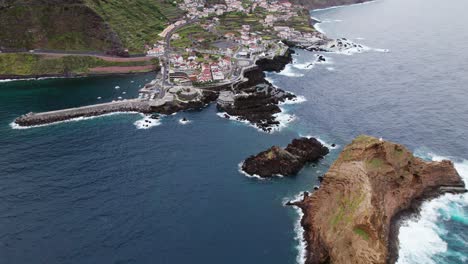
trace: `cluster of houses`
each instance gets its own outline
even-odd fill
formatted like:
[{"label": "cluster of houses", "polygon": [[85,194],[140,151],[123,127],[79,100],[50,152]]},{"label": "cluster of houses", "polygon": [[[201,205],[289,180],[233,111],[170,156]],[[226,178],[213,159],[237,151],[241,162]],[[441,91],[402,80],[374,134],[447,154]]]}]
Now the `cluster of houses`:
[{"label": "cluster of houses", "polygon": [[224,37],[237,43],[247,48],[249,53],[256,54],[263,52],[265,49],[262,38],[257,34],[253,32],[251,32],[251,28],[250,25],[242,25],[242,29],[240,31],[240,36],[232,32],[229,32],[224,35]]},{"label": "cluster of houses", "polygon": [[204,17],[208,17],[211,15],[217,15],[219,16],[227,12],[243,12],[250,13],[254,11],[256,7],[261,7],[271,12],[279,12],[283,13],[285,20],[295,14],[292,10],[292,4],[287,0],[272,1],[270,0],[252,0],[249,5],[243,5],[242,1],[236,0],[225,0],[225,4],[216,4],[209,7],[205,6],[205,0],[185,0],[179,4],[179,8],[187,12],[187,18]]},{"label": "cluster of houses", "polygon": [[[201,0],[184,0],[184,2],[179,5],[180,8],[188,12],[187,17],[207,17],[211,15],[221,15],[227,12],[237,11],[238,12],[253,13],[257,7],[267,10],[269,14],[261,21],[262,25],[266,28],[274,28],[274,31],[279,38],[289,40],[297,40],[300,42],[309,42],[317,40],[314,34],[309,32],[303,32],[287,27],[275,27],[275,23],[279,21],[287,21],[296,16],[298,16],[298,11],[303,8],[299,6],[294,6],[287,0],[251,0],[251,4],[248,6],[243,6],[242,2],[237,0],[225,0],[225,4],[217,4],[210,7],[205,7],[205,1]],[[236,39],[237,36],[233,35],[225,36],[231,39],[235,39],[243,45],[248,46],[251,52],[262,52],[262,48],[258,46],[259,42],[257,40],[259,37],[252,36],[245,28],[243,28],[240,39]],[[213,23],[219,21],[218,17],[213,17]]]},{"label": "cluster of houses", "polygon": [[301,42],[308,43],[314,42],[320,40],[320,37],[314,32],[303,32],[296,30],[293,28],[286,26],[276,26],[275,25],[274,30],[279,38],[296,42],[301,43]]},{"label": "cluster of houses", "polygon": [[[202,53],[204,57],[197,58],[192,47],[186,47],[186,54],[193,54],[184,57],[178,53],[169,54],[170,74],[171,80],[178,83],[202,83],[225,80],[230,77],[234,69],[233,64],[233,58],[241,59],[250,58],[255,55],[275,54],[268,47],[278,47],[278,39],[284,39],[297,42],[316,42],[318,38],[314,32],[302,32],[295,29],[291,26],[282,26],[286,23],[277,23],[281,21],[287,21],[301,13],[302,7],[293,5],[287,0],[254,0],[248,5],[238,0],[225,0],[225,4],[217,4],[207,7],[205,0],[183,0],[178,7],[187,12],[184,18],[166,27],[159,35],[165,38],[169,32],[195,18],[209,17],[201,25],[206,30],[219,35],[218,26],[221,20],[217,17],[229,12],[244,12],[248,14],[255,14],[259,7],[267,11],[258,19],[270,36],[275,36],[279,38],[263,38],[264,32],[254,32],[248,24],[242,25],[242,28],[228,32],[222,32],[230,44],[216,50],[197,50],[197,54]],[[161,57],[166,55],[165,42],[161,41],[147,48],[147,55]],[[177,38],[179,34],[175,33],[171,38]]]},{"label": "cluster of houses", "polygon": [[215,81],[223,81],[232,70],[232,63],[230,57],[224,57],[217,59],[212,59],[207,54],[203,60],[199,60],[195,55],[188,56],[186,59],[182,56],[178,54],[174,54],[170,56],[170,74],[174,75],[173,81],[181,83],[186,82],[199,82],[199,83]]},{"label": "cluster of houses", "polygon": [[[187,18],[206,17],[213,15],[221,15],[227,12],[237,11],[237,7],[239,6],[242,8],[241,2],[234,0],[235,1],[230,0],[226,0],[226,4],[217,4],[210,7],[205,7],[205,1],[201,0],[185,0],[179,4],[179,8],[187,12]],[[233,5],[229,5],[228,2],[237,2]]]}]

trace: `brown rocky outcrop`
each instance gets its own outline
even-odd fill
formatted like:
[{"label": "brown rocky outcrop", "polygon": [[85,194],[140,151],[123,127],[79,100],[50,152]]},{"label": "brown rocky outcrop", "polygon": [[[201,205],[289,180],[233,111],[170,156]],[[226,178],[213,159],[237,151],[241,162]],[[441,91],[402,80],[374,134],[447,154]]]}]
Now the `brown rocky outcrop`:
[{"label": "brown rocky outcrop", "polygon": [[304,214],[301,223],[304,229],[304,237],[307,243],[306,263],[338,263],[343,264],[350,263],[393,263],[396,259],[395,234],[391,235],[392,225],[401,214],[423,199],[431,198],[444,192],[462,192],[466,191],[462,180],[450,161],[434,162],[427,162],[413,156],[411,152],[403,146],[393,143],[379,140],[368,136],[359,136],[349,145],[345,148],[326,174],[319,190],[310,194],[305,194],[302,200],[290,203],[301,208]]},{"label": "brown rocky outcrop", "polygon": [[277,146],[274,146],[267,150],[262,152],[255,156],[251,156],[245,160],[242,166],[243,171],[251,175],[257,175],[261,177],[271,177],[275,175],[291,176],[297,174],[307,162],[315,162],[322,158],[329,152],[327,148],[314,138],[301,138],[299,139],[295,139],[284,149]]}]

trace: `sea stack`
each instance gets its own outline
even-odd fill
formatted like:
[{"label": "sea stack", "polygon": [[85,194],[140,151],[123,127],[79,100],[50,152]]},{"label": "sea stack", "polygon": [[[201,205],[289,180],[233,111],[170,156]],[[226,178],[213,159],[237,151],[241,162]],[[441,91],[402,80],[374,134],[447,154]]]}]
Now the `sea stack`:
[{"label": "sea stack", "polygon": [[359,136],[350,145],[346,146],[338,158],[327,172],[319,189],[311,194],[305,193],[302,200],[288,203],[300,207],[304,214],[301,223],[304,229],[304,238],[306,242],[306,263],[338,263],[342,264],[371,263],[394,263],[397,258],[397,243],[398,221],[401,216],[407,213],[416,212],[414,209],[425,199],[429,199],[446,192],[460,193],[466,191],[464,183],[450,161],[428,162],[413,156],[411,152],[401,145],[366,136]]},{"label": "sea stack", "polygon": [[327,155],[330,150],[324,146],[315,138],[300,138],[298,139],[294,139],[285,149],[275,146],[254,156],[247,158],[242,165],[242,170],[251,175],[257,175],[261,177],[271,177],[276,175],[289,176],[297,174],[307,162],[315,162]]}]

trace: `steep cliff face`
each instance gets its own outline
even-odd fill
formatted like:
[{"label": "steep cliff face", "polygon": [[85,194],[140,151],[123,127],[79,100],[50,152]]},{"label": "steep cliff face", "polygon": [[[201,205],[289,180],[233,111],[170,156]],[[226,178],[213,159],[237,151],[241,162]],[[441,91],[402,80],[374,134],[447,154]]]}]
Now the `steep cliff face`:
[{"label": "steep cliff face", "polygon": [[291,3],[296,4],[302,5],[307,8],[310,9],[318,9],[330,7],[334,6],[345,5],[360,3],[367,2],[371,0],[291,0]]},{"label": "steep cliff face", "polygon": [[344,149],[336,161],[325,175],[320,189],[310,195],[305,194],[303,200],[292,203],[302,209],[304,216],[301,222],[304,228],[304,237],[307,243],[306,263],[393,263],[395,259],[395,252],[391,252],[392,244],[391,227],[398,215],[422,199],[431,197],[444,192],[461,192],[465,191],[463,182],[450,161],[434,162],[426,162],[414,156],[403,146],[366,136],[360,136]]}]

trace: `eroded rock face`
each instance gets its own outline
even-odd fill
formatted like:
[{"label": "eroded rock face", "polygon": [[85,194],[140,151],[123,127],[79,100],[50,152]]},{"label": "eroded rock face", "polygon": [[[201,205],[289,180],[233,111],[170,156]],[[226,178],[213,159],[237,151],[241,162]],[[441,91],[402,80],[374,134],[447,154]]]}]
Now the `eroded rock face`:
[{"label": "eroded rock face", "polygon": [[279,106],[280,103],[288,100],[292,100],[296,98],[296,96],[290,93],[270,85],[265,92],[258,92],[255,87],[246,88],[237,93],[233,105],[226,106],[218,105],[218,109],[227,113],[229,118],[233,116],[240,120],[246,120],[253,124],[258,128],[266,132],[270,132],[281,125],[280,123],[276,118],[275,114],[282,112]]},{"label": "eroded rock face", "polygon": [[277,175],[289,176],[297,174],[303,167],[306,163],[318,161],[329,152],[327,148],[323,146],[320,142],[313,138],[299,138],[301,139],[296,139],[284,149],[277,146],[274,146],[267,150],[262,152],[255,156],[251,156],[244,161],[242,168],[243,171],[251,175],[257,175],[261,177],[271,177]]},{"label": "eroded rock face", "polygon": [[391,234],[392,226],[400,214],[420,201],[434,196],[444,192],[461,192],[465,191],[463,182],[450,161],[434,162],[427,162],[414,156],[404,147],[394,143],[383,141],[367,136],[360,136],[346,147],[325,175],[320,189],[310,195],[305,194],[303,200],[291,203],[301,208],[304,214],[301,222],[304,229],[304,237],[307,243],[306,263],[393,263],[396,259],[394,243],[391,239],[398,237]]},{"label": "eroded rock face", "polygon": [[[280,122],[276,119],[276,114],[282,112],[279,106],[280,103],[290,100],[296,100],[296,95],[273,86],[272,84],[265,80],[265,75],[264,71],[274,71],[278,72],[285,68],[287,64],[292,62],[292,56],[293,50],[289,50],[282,56],[276,56],[272,59],[261,59],[256,62],[258,68],[247,71],[243,75],[248,80],[236,86],[235,91],[235,100],[233,105],[218,105],[218,110],[228,113],[223,116],[229,119],[233,118],[237,120],[245,120],[254,125],[258,128],[266,132],[271,132],[280,126]],[[267,86],[267,88],[259,88],[258,86]]]}]

